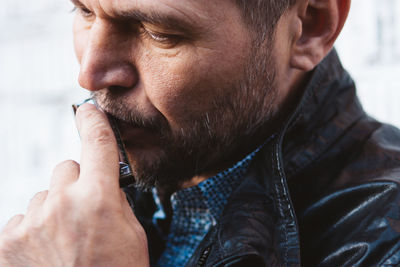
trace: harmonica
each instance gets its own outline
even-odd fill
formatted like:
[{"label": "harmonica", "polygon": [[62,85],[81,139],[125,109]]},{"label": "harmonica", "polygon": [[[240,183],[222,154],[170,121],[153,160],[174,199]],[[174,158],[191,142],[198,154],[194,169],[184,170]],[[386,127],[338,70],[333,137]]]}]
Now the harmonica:
[{"label": "harmonica", "polygon": [[[119,179],[120,189],[128,186],[134,184],[135,180],[130,163],[129,162],[125,147],[122,140],[120,132],[118,126],[114,117],[109,114],[105,112],[106,115],[113,131],[117,142],[119,154]],[[94,105],[101,110],[101,109],[93,99],[91,98],[85,100],[79,104],[73,104],[72,107],[75,116],[78,108],[85,103],[89,103]]]}]

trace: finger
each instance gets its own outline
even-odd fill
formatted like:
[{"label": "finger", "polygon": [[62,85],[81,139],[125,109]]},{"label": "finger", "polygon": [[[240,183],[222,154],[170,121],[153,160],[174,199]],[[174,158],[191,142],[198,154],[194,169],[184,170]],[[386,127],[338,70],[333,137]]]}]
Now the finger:
[{"label": "finger", "polygon": [[28,206],[26,217],[31,217],[38,214],[40,210],[40,209],[43,205],[44,201],[46,200],[48,195],[48,191],[46,190],[47,191],[42,191],[36,194],[35,195],[30,201],[29,205]]},{"label": "finger", "polygon": [[120,190],[121,198],[121,202],[123,211],[125,218],[129,220],[131,224],[140,224],[137,218],[134,213],[133,207],[130,205],[133,205],[133,203],[129,203],[129,202],[126,195],[123,191],[124,190]]},{"label": "finger", "polygon": [[7,223],[4,227],[3,230],[3,232],[5,232],[9,231],[13,229],[21,223],[24,218],[24,215],[20,214],[13,216]]},{"label": "finger", "polygon": [[80,171],[80,167],[78,163],[74,161],[70,160],[69,161],[65,161],[57,165],[53,171],[53,173],[50,184],[50,192],[55,192],[59,190],[60,189],[64,189],[67,185],[72,183],[76,181],[78,179]]},{"label": "finger", "polygon": [[77,111],[76,119],[79,133],[80,133],[82,145],[81,160],[81,171],[79,179],[85,182],[92,184],[96,183],[114,189],[119,188],[119,161],[117,145],[114,134],[108,121],[105,114],[97,109],[94,105],[88,104],[83,104]]}]

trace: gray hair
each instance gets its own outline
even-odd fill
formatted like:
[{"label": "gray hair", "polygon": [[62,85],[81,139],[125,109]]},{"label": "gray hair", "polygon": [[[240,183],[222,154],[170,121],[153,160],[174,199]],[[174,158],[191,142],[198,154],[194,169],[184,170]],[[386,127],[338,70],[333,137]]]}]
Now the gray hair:
[{"label": "gray hair", "polygon": [[250,27],[258,34],[255,40],[262,41],[268,38],[272,38],[274,33],[275,28],[280,18],[287,9],[294,4],[298,0],[234,0],[234,1],[242,12],[244,21]]}]

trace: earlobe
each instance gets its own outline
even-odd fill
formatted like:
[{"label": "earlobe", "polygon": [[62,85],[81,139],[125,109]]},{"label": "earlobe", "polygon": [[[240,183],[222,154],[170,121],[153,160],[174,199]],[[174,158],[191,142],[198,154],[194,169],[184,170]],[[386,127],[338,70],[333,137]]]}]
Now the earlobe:
[{"label": "earlobe", "polygon": [[327,55],[332,48],[335,41],[342,29],[348,14],[351,0],[299,0],[300,3],[295,5],[293,11],[297,12],[297,16],[301,24],[301,29],[293,43],[292,52],[290,63],[292,68],[299,69],[303,71],[310,71]]}]

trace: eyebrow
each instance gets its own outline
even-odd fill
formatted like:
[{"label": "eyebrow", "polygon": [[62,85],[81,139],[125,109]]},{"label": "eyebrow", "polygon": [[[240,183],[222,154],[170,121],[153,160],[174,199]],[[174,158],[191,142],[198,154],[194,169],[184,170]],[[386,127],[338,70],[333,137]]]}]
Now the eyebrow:
[{"label": "eyebrow", "polygon": [[[160,26],[164,27],[168,29],[181,31],[187,33],[194,34],[200,31],[200,28],[198,24],[186,17],[182,16],[177,16],[166,13],[162,13],[155,10],[152,10],[144,12],[140,10],[136,9],[130,10],[123,10],[116,12],[117,20],[126,21],[132,21],[143,22]],[[70,0],[73,4],[79,7],[85,7],[80,0]]]},{"label": "eyebrow", "polygon": [[177,30],[190,33],[194,33],[195,29],[194,22],[188,20],[181,17],[168,14],[161,13],[153,10],[148,12],[143,12],[139,10],[131,10],[127,11],[122,11],[117,14],[120,18],[124,20],[133,20],[152,24],[161,26],[170,29]]}]

